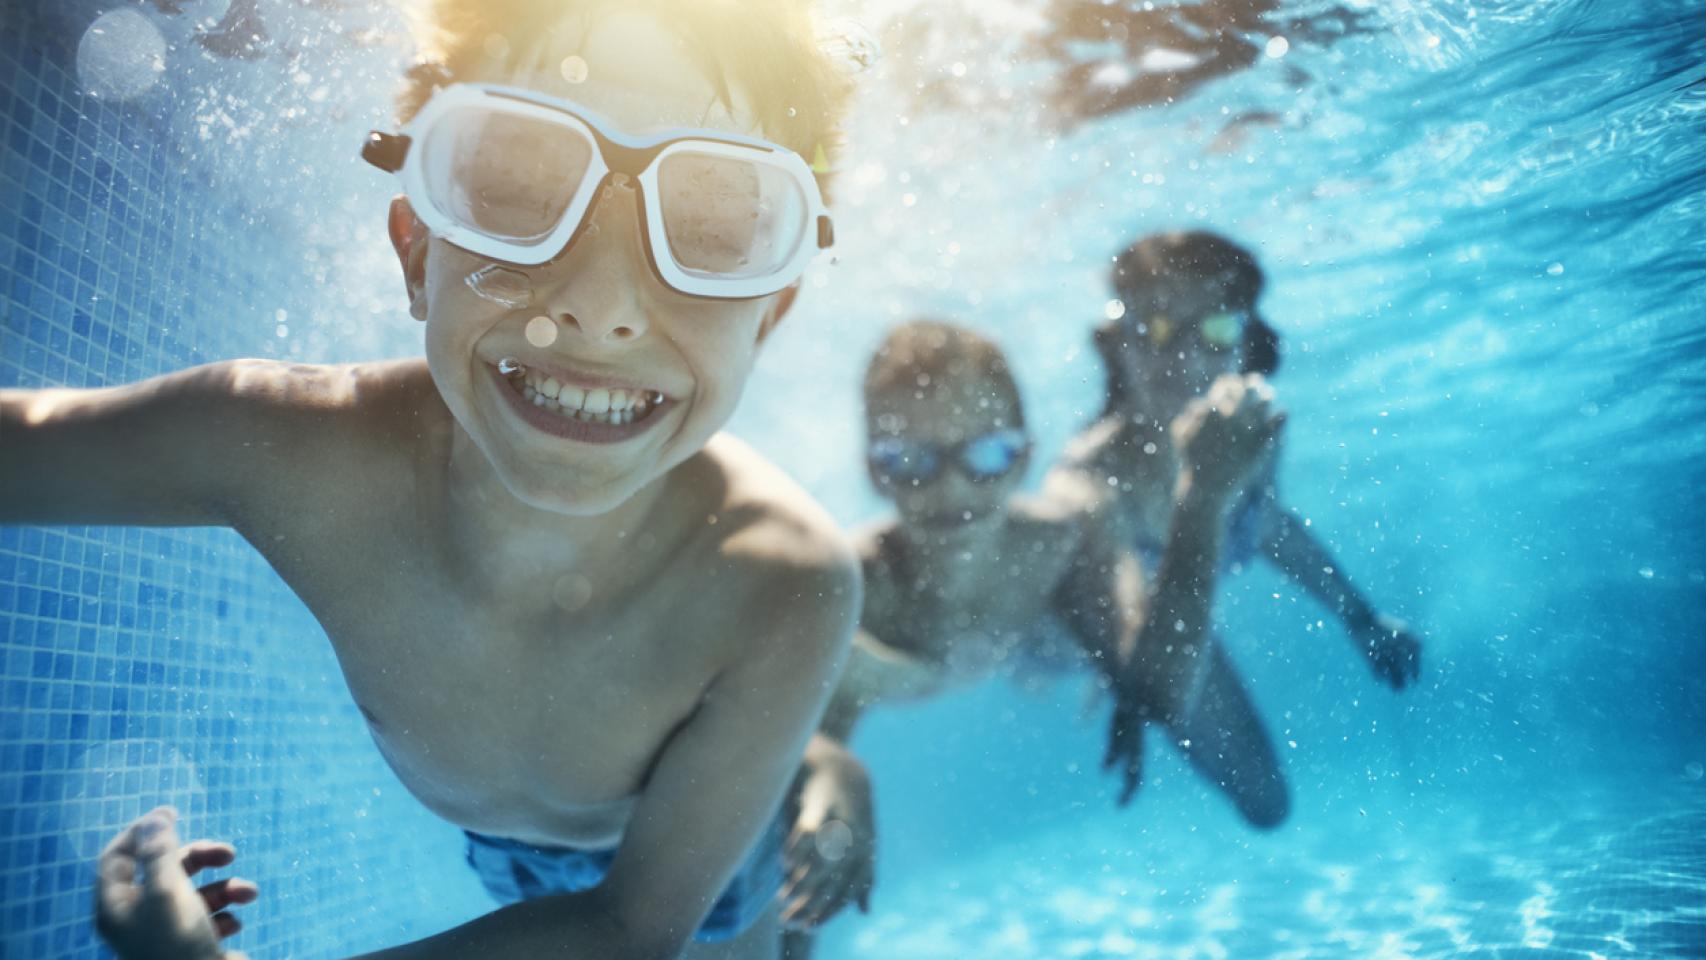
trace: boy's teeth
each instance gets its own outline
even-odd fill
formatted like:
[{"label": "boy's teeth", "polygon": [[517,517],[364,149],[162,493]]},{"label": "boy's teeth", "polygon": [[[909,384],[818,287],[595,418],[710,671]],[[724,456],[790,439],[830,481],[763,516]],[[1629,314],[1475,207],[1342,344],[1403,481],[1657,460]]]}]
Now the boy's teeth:
[{"label": "boy's teeth", "polygon": [[576,420],[622,425],[641,419],[663,402],[663,395],[655,391],[634,391],[623,389],[596,388],[588,390],[528,371],[526,376],[513,381],[525,399],[536,406]]}]

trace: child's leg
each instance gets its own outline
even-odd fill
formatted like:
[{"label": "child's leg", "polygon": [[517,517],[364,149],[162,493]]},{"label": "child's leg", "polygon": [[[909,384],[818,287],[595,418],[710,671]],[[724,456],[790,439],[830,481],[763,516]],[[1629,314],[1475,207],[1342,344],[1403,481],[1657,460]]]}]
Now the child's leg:
[{"label": "child's leg", "polygon": [[1277,827],[1289,813],[1289,796],[1272,742],[1230,660],[1216,642],[1199,702],[1192,718],[1171,730],[1177,743],[1189,742],[1182,750],[1198,772],[1225,792],[1248,822],[1263,829]]},{"label": "child's leg", "polygon": [[781,935],[778,905],[773,902],[741,935],[731,940],[715,943],[691,942],[680,955],[681,960],[778,960]]}]

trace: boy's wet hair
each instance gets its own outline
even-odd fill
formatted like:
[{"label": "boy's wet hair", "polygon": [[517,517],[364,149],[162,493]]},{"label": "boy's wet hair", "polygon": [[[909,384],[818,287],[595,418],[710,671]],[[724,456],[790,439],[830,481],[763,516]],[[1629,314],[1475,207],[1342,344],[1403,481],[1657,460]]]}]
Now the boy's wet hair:
[{"label": "boy's wet hair", "polygon": [[928,393],[953,378],[969,376],[982,379],[999,398],[1005,400],[1013,412],[1013,421],[1006,426],[1023,428],[1024,419],[1019,390],[1002,351],[993,341],[965,327],[936,319],[918,319],[899,325],[890,331],[868,365],[863,386],[867,409],[875,397],[905,393],[910,394]]},{"label": "boy's wet hair", "polygon": [[839,124],[849,85],[820,43],[808,0],[419,0],[413,20],[421,62],[407,73],[396,103],[399,122],[407,122],[427,103],[435,89],[469,74],[482,65],[514,66],[514,55],[571,14],[587,22],[614,11],[650,10],[659,13],[684,41],[684,49],[717,86],[724,106],[733,111],[731,87],[737,87],[752,101],[763,136],[798,152],[810,164],[816,164],[820,148],[826,161],[833,161],[839,147]]},{"label": "boy's wet hair", "polygon": [[[1280,365],[1280,336],[1257,311],[1256,304],[1266,284],[1265,274],[1247,248],[1210,231],[1178,231],[1145,236],[1117,256],[1109,278],[1116,295],[1131,308],[1144,303],[1158,283],[1184,281],[1216,282],[1229,292],[1231,300],[1226,306],[1246,310],[1250,319],[1244,329],[1241,372],[1272,375]],[[1121,407],[1128,391],[1119,357],[1137,335],[1130,320],[1111,322],[1095,331],[1094,343],[1108,373],[1107,412]]]}]

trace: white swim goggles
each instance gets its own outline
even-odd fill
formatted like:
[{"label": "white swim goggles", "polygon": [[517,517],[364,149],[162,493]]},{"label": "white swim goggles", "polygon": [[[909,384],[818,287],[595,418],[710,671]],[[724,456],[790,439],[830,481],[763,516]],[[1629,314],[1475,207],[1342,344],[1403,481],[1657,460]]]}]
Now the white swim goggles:
[{"label": "white swim goggles", "polygon": [[400,173],[403,190],[423,224],[433,233],[479,256],[522,267],[543,265],[565,253],[590,222],[589,214],[607,181],[636,185],[644,247],[651,269],[664,284],[685,295],[717,299],[750,299],[778,292],[797,280],[815,254],[833,244],[833,227],[811,169],[797,153],[761,139],[707,129],[672,129],[637,137],[621,132],[607,119],[570,102],[520,88],[483,84],[452,84],[438,91],[401,134],[371,133],[362,157],[382,170]]}]

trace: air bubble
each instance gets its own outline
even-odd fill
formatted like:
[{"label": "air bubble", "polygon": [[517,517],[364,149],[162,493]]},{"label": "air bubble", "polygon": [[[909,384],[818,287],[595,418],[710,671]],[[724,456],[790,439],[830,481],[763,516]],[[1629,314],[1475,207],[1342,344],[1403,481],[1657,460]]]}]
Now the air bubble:
[{"label": "air bubble", "polygon": [[1117,298],[1108,300],[1104,306],[1104,314],[1105,318],[1111,321],[1118,320],[1124,316],[1126,312],[1126,307],[1122,300]]},{"label": "air bubble", "polygon": [[587,61],[579,55],[571,55],[563,60],[560,65],[560,73],[564,80],[571,84],[581,84],[588,78],[589,68]]},{"label": "air bubble", "polygon": [[1268,39],[1265,48],[1266,55],[1272,59],[1279,59],[1285,56],[1289,50],[1289,41],[1283,36],[1275,36]]},{"label": "air bubble", "polygon": [[861,23],[847,19],[837,19],[824,24],[817,37],[819,48],[838,73],[845,77],[857,76],[870,69],[881,57],[880,48],[873,36]]},{"label": "air bubble", "polygon": [[497,305],[514,309],[526,308],[532,302],[532,282],[524,272],[493,264],[488,264],[473,272],[466,278],[465,283],[474,294]]},{"label": "air bubble", "polygon": [[78,44],[76,66],[79,80],[87,93],[97,99],[120,101],[132,99],[145,93],[155,85],[165,69],[166,40],[160,31],[148,17],[134,9],[120,8],[101,15],[87,28]]},{"label": "air bubble", "polygon": [[851,830],[843,821],[832,819],[824,823],[814,834],[814,843],[820,856],[827,861],[838,861],[845,857],[852,844],[853,836]]},{"label": "air bubble", "polygon": [[584,608],[592,598],[594,590],[591,581],[583,575],[571,573],[559,578],[554,585],[552,592],[553,603],[566,612],[577,612]]},{"label": "air bubble", "polygon": [[530,344],[541,349],[549,347],[554,344],[558,336],[558,326],[549,316],[539,315],[529,320],[523,333]]}]

